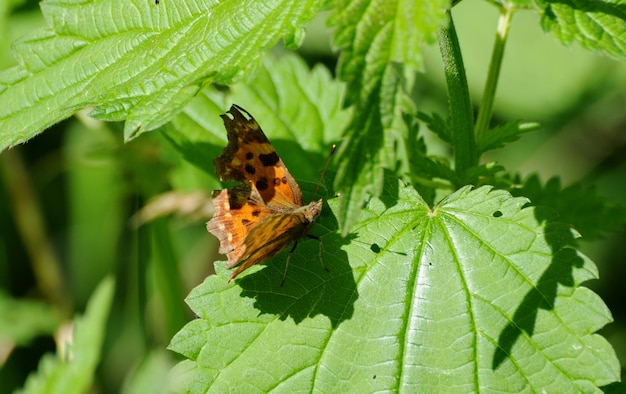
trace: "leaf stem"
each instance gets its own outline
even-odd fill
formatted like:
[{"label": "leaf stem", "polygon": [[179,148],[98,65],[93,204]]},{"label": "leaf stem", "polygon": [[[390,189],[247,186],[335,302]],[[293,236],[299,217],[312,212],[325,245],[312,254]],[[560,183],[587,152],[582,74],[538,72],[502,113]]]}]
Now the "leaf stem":
[{"label": "leaf stem", "polygon": [[505,2],[500,8],[500,15],[496,37],[494,44],[489,70],[475,127],[475,136],[477,140],[482,139],[488,130],[493,110],[493,105],[503,58],[513,13],[513,7],[509,4]]},{"label": "leaf stem", "polygon": [[[478,161],[478,156],[474,138],[474,122],[473,111],[459,43],[450,11],[448,11],[449,25],[439,30],[439,42],[448,90],[449,102],[449,123],[452,143],[455,153],[455,170],[463,183],[464,175],[469,168],[476,165]],[[462,185],[454,185],[458,188]]]}]

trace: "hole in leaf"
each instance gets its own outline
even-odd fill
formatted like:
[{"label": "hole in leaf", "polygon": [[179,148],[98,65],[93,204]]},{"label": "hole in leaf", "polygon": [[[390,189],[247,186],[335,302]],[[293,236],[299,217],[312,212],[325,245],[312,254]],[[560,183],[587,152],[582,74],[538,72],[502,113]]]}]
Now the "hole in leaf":
[{"label": "hole in leaf", "polygon": [[373,244],[372,244],[370,248],[373,252],[377,254],[380,253],[381,250],[379,246],[375,243]]},{"label": "hole in leaf", "polygon": [[503,216],[503,213],[502,212],[498,210],[499,211],[495,211],[493,214],[493,217],[497,217],[495,218]]}]

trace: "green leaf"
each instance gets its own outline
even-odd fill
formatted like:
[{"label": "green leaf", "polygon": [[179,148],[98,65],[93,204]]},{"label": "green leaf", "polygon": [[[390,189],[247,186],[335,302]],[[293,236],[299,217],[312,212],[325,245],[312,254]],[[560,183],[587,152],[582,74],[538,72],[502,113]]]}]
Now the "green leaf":
[{"label": "green leaf", "polygon": [[323,0],[290,1],[286,0],[251,0],[163,2],[156,6],[152,1],[132,0],[123,2],[95,1],[45,0],[41,6],[50,27],[35,33],[15,44],[15,55],[22,66],[4,71],[0,75],[0,150],[28,140],[44,129],[86,106],[95,106],[94,116],[106,120],[128,120],[125,126],[125,139],[130,138],[164,124],[179,111],[208,80],[228,84],[243,77],[255,68],[264,50],[274,45],[283,36],[288,47],[298,46],[303,37],[303,27],[323,5]]},{"label": "green leaf", "polygon": [[34,338],[41,335],[48,335],[52,334],[59,324],[60,318],[56,312],[47,305],[41,302],[25,300],[17,300],[9,297],[1,291],[0,294],[0,323],[0,342],[9,342],[13,345],[26,345]]},{"label": "green leaf", "polygon": [[124,394],[140,394],[149,393],[153,394],[164,393],[169,393],[167,376],[171,367],[171,363],[165,349],[153,350],[147,354],[130,378],[125,384],[121,393]]},{"label": "green leaf", "polygon": [[494,127],[487,132],[480,135],[482,136],[476,142],[478,151],[481,153],[491,150],[503,147],[505,143],[516,141],[520,136],[520,134],[536,130],[541,127],[538,123],[530,122],[523,122],[520,120],[516,120]]},{"label": "green leaf", "polygon": [[491,162],[486,164],[476,166],[468,168],[466,172],[465,179],[469,179],[472,180],[472,184],[482,185],[492,183],[495,178],[495,175],[504,171],[506,169],[502,166],[498,165],[494,162]]},{"label": "green leaf", "polygon": [[623,59],[626,55],[626,5],[625,0],[544,0],[540,3],[543,9],[542,16],[542,25],[543,29],[552,33],[564,44],[569,44],[575,41],[585,48],[593,51],[597,51],[614,57]]},{"label": "green leaf", "polygon": [[98,363],[105,330],[105,325],[112,301],[114,288],[114,281],[110,278],[103,280],[94,292],[87,306],[84,317],[75,317],[73,331],[73,343],[66,344],[67,348],[60,349],[65,356],[47,354],[41,359],[38,372],[29,376],[21,393],[69,394],[74,393],[79,394],[89,391],[95,370]]},{"label": "green leaf", "polygon": [[292,54],[285,54],[279,58],[271,55],[265,58],[252,80],[232,85],[227,94],[208,88],[204,89],[193,102],[172,120],[171,127],[167,127],[164,132],[168,138],[187,160],[210,174],[214,174],[212,163],[226,144],[226,132],[220,116],[234,103],[240,105],[249,111],[259,123],[292,174],[297,180],[317,181],[325,159],[333,143],[339,143],[350,113],[340,108],[346,87],[331,77],[330,72],[320,64],[311,69],[298,57]]},{"label": "green leaf", "polygon": [[587,239],[592,239],[601,237],[603,233],[614,231],[620,228],[626,220],[626,207],[609,201],[597,194],[593,188],[585,186],[579,183],[563,188],[558,177],[553,177],[543,184],[536,174],[530,176],[521,183],[521,187],[512,190],[513,195],[522,195],[530,199],[531,203],[536,206],[548,206],[560,214],[559,221],[572,225],[578,231]]},{"label": "green leaf", "polygon": [[330,273],[320,267],[315,241],[300,242],[292,257],[284,287],[280,286],[287,252],[269,260],[266,267],[255,266],[230,285],[223,263],[217,264],[217,275],[209,277],[185,299],[199,318],[187,324],[171,341],[169,348],[187,357],[173,372],[180,392],[266,392],[270,391],[369,392],[439,392],[454,386],[459,392],[512,390],[581,392],[619,380],[619,363],[607,340],[593,333],[611,321],[610,313],[599,297],[579,284],[597,276],[596,267],[591,261],[568,246],[574,236],[567,226],[557,225],[536,208],[522,208],[528,201],[485,186],[473,191],[466,186],[430,210],[414,190],[388,178],[383,196],[369,200],[348,240],[339,236],[335,216],[340,202],[331,198],[313,230],[323,241],[323,259]]},{"label": "green leaf", "polygon": [[430,115],[422,112],[418,112],[417,118],[426,123],[426,125],[430,131],[434,132],[441,140],[451,145],[452,139],[450,133],[448,121],[442,117],[437,113],[433,113]]},{"label": "green leaf", "polygon": [[458,179],[454,171],[450,166],[449,162],[443,158],[436,156],[428,156],[417,153],[410,158],[414,175],[415,175],[430,179],[437,178],[448,180],[453,185]]},{"label": "green leaf", "polygon": [[[444,0],[419,2],[404,0],[339,0],[330,21],[337,29],[334,39],[335,46],[342,51],[338,69],[338,77],[348,83],[346,105],[354,105],[353,117],[347,135],[338,151],[339,165],[335,188],[345,194],[340,212],[343,234],[347,234],[358,218],[359,211],[368,195],[379,195],[382,190],[384,169],[397,169],[398,161],[405,156],[395,150],[404,143],[409,132],[402,114],[415,112],[413,105],[406,95],[411,91],[416,69],[422,65],[420,45],[433,40],[435,31],[445,20],[445,9],[449,2]],[[408,168],[408,163],[400,162],[401,167]]]}]

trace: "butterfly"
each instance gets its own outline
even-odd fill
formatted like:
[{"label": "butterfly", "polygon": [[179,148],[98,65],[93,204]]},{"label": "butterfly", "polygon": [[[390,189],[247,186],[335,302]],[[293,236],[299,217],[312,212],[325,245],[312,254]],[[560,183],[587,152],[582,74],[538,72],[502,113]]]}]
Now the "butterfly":
[{"label": "butterfly", "polygon": [[322,208],[322,199],[304,205],[300,188],[289,172],[257,122],[244,108],[233,104],[227,114],[220,115],[227,131],[228,144],[213,162],[220,181],[238,181],[242,184],[213,192],[214,216],[207,223],[207,230],[220,240],[219,252],[227,256],[227,268],[237,267],[230,277],[230,282],[243,271],[276,255],[292,242],[295,244],[289,253],[281,285],[285,280],[289,259],[299,240],[304,237],[314,238],[320,241],[320,262],[321,260],[321,240],[316,236],[308,234]]}]

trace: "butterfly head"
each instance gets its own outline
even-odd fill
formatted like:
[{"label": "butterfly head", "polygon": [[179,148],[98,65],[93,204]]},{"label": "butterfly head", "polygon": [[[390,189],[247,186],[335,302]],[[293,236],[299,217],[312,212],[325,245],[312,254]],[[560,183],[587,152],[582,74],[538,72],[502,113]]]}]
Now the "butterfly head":
[{"label": "butterfly head", "polygon": [[310,223],[312,223],[318,217],[321,212],[322,206],[323,201],[320,199],[321,200],[311,202],[310,204],[305,207],[304,213],[306,220]]}]

